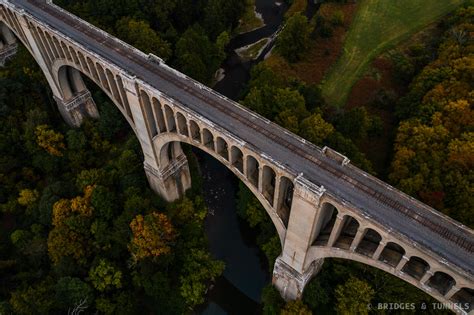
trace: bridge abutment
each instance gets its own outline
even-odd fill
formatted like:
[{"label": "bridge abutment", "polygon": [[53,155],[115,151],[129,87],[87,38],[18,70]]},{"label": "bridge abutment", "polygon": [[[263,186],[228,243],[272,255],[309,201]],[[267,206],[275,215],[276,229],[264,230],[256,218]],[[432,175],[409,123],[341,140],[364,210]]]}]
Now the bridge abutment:
[{"label": "bridge abutment", "polygon": [[280,257],[276,261],[274,266],[272,283],[279,291],[282,297],[286,300],[293,300],[301,298],[305,287],[312,277],[316,275],[320,270],[324,262],[324,259],[320,259],[314,262],[302,272],[297,271]]},{"label": "bridge abutment", "polygon": [[164,169],[158,169],[145,162],[144,165],[145,172],[151,188],[168,202],[174,201],[184,197],[185,193],[191,186],[191,177],[187,159],[185,155],[182,154],[163,168]]},{"label": "bridge abutment", "polygon": [[0,67],[4,67],[7,60],[12,57],[17,53],[18,47],[17,41],[13,33],[8,28],[6,25],[0,22]]},{"label": "bridge abutment", "polygon": [[12,57],[17,53],[18,46],[16,42],[11,44],[6,44],[0,43],[0,67],[4,67],[7,60]]},{"label": "bridge abutment", "polygon": [[99,113],[96,105],[92,97],[90,92],[86,89],[66,100],[62,98],[55,96],[53,96],[58,106],[58,108],[62,116],[66,123],[73,127],[79,127],[84,119],[88,117],[95,118],[99,118]]}]

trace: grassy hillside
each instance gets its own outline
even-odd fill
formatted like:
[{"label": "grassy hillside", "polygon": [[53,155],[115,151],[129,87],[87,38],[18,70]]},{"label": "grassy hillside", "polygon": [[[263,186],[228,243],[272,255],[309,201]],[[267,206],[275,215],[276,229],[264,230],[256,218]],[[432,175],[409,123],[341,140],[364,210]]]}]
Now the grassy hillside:
[{"label": "grassy hillside", "polygon": [[343,106],[352,87],[371,61],[386,48],[393,45],[461,5],[465,0],[361,0],[358,11],[345,41],[342,55],[330,71],[323,82],[322,88],[323,94],[329,104],[336,106]]}]

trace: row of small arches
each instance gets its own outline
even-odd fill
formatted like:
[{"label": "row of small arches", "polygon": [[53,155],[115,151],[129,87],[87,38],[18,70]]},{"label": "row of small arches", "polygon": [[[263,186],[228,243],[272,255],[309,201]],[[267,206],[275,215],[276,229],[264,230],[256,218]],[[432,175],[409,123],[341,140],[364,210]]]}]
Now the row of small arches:
[{"label": "row of small arches", "polygon": [[320,223],[318,229],[313,237],[312,246],[332,247],[357,253],[383,263],[395,269],[396,272],[400,272],[411,277],[420,283],[420,286],[426,286],[431,289],[435,290],[442,296],[448,300],[459,303],[468,303],[470,308],[468,312],[474,309],[474,289],[465,287],[461,288],[456,287],[456,281],[452,276],[445,272],[437,270],[432,270],[428,262],[420,257],[413,255],[408,257],[405,249],[397,243],[390,241],[385,242],[379,232],[372,228],[366,227],[362,227],[358,220],[352,216],[348,214],[339,213],[337,209],[329,203],[324,203],[321,209],[321,213],[318,219]]}]

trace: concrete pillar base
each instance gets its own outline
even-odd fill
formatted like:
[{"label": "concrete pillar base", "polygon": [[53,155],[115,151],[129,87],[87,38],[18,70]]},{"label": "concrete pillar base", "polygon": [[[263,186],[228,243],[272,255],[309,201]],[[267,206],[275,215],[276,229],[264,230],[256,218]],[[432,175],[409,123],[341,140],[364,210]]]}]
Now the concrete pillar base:
[{"label": "concrete pillar base", "polygon": [[168,202],[171,202],[179,199],[185,196],[185,192],[191,187],[191,177],[186,156],[182,154],[162,169],[157,169],[145,162],[144,165],[145,172],[151,188]]},{"label": "concrete pillar base", "polygon": [[88,90],[84,90],[72,98],[68,100],[63,100],[55,96],[55,100],[58,106],[58,108],[65,121],[71,126],[75,127],[79,127],[84,119],[87,117],[95,118],[99,118],[99,113],[90,92]]},{"label": "concrete pillar base", "polygon": [[306,285],[311,279],[315,275],[319,272],[325,260],[322,258],[314,262],[301,274],[286,263],[279,256],[275,263],[272,282],[274,286],[278,289],[281,295],[286,301],[291,300],[299,299],[302,297],[303,291]]},{"label": "concrete pillar base", "polygon": [[4,67],[7,60],[12,57],[17,53],[18,47],[17,43],[12,43],[14,44],[4,45],[1,47],[0,48],[0,67]]}]

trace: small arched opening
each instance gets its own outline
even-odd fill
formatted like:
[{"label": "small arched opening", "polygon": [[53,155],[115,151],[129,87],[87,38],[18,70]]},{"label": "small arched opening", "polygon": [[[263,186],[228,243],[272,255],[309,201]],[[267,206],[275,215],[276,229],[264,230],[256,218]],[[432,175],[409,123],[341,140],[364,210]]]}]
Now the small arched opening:
[{"label": "small arched opening", "polygon": [[222,138],[221,137],[217,137],[216,142],[216,152],[223,158],[228,161],[229,159],[228,145],[226,141]]},{"label": "small arched opening", "polygon": [[107,68],[105,71],[106,71],[106,73],[107,79],[111,87],[111,88],[112,95],[114,98],[118,103],[120,107],[124,107],[123,106],[121,98],[116,81],[115,81],[113,73]]},{"label": "small arched opening", "polygon": [[163,108],[161,104],[157,99],[153,97],[152,100],[153,107],[155,115],[155,119],[157,123],[157,126],[160,134],[161,133],[166,132],[166,125],[164,116],[163,112]]},{"label": "small arched opening", "polygon": [[177,116],[178,129],[180,134],[187,137],[189,136],[188,126],[187,125],[187,121],[185,117],[182,113],[178,112],[177,111],[176,118]]},{"label": "small arched opening", "polygon": [[428,286],[436,290],[442,295],[444,296],[456,283],[454,279],[449,275],[443,272],[438,271],[433,274],[430,278],[427,283]]},{"label": "small arched opening", "polygon": [[468,313],[474,310],[474,289],[463,287],[465,288],[462,288],[452,296],[451,301],[452,301],[461,305],[462,309]]},{"label": "small arched opening", "polygon": [[96,63],[97,70],[99,75],[100,82],[102,87],[109,92],[111,92],[110,86],[109,86],[103,67],[98,63]]},{"label": "small arched opening", "polygon": [[341,226],[342,226],[340,233],[335,243],[334,242],[334,247],[337,247],[343,249],[350,249],[352,243],[358,230],[360,225],[358,221],[354,218],[346,215],[343,219]]},{"label": "small arched opening", "polygon": [[198,125],[195,121],[191,120],[190,121],[190,131],[192,140],[193,140],[200,143],[201,141],[201,134],[200,129]]},{"label": "small arched opening", "polygon": [[235,146],[232,146],[231,149],[231,163],[233,167],[234,167],[242,174],[244,173],[243,168],[243,154],[241,150]]},{"label": "small arched opening", "polygon": [[399,245],[395,243],[391,242],[388,242],[382,251],[378,259],[378,260],[383,262],[393,267],[396,267],[399,263],[405,254],[405,250]]},{"label": "small arched opening", "polygon": [[92,74],[93,78],[96,83],[96,84],[101,85],[100,82],[99,76],[97,72],[96,68],[92,60],[88,57],[87,58],[87,62],[89,69]]},{"label": "small arched opening", "polygon": [[141,90],[140,93],[141,103],[142,101],[144,111],[145,121],[148,127],[150,134],[152,138],[154,137],[158,134],[158,130],[156,122],[154,116],[149,96],[145,91]]},{"label": "small arched opening", "polygon": [[292,181],[288,178],[281,175],[279,184],[280,186],[278,192],[278,196],[276,200],[276,204],[274,206],[278,215],[283,222],[286,228],[288,225],[290,214],[292,201],[293,199],[294,185]]},{"label": "small arched opening", "polygon": [[356,248],[356,252],[363,255],[370,257],[374,256],[373,255],[377,249],[382,238],[380,234],[376,231],[370,228],[368,228],[365,233],[363,238]]},{"label": "small arched opening", "polygon": [[430,267],[428,263],[424,260],[423,259],[416,256],[412,256],[408,262],[406,263],[402,269],[402,273],[403,272],[418,280],[420,280],[425,274]]},{"label": "small arched opening", "polygon": [[329,203],[324,203],[320,211],[319,217],[317,220],[317,224],[313,232],[313,246],[326,246],[328,243],[331,234],[334,228],[335,223],[337,218],[338,211],[335,206]]},{"label": "small arched opening", "polygon": [[203,145],[210,150],[213,151],[215,150],[214,139],[214,137],[212,133],[206,128],[204,128],[203,131]]},{"label": "small arched opening", "polygon": [[248,157],[247,155],[247,178],[252,185],[258,190],[259,182],[259,164],[257,160],[253,157],[249,155]]},{"label": "small arched opening", "polygon": [[165,115],[167,127],[168,132],[175,132],[176,130],[176,124],[173,110],[167,105],[165,103],[164,107],[165,111]]},{"label": "small arched opening", "polygon": [[276,174],[274,170],[270,167],[266,165],[264,167],[263,165],[262,188],[262,193],[267,201],[273,206],[274,201],[274,197],[276,182]]}]

